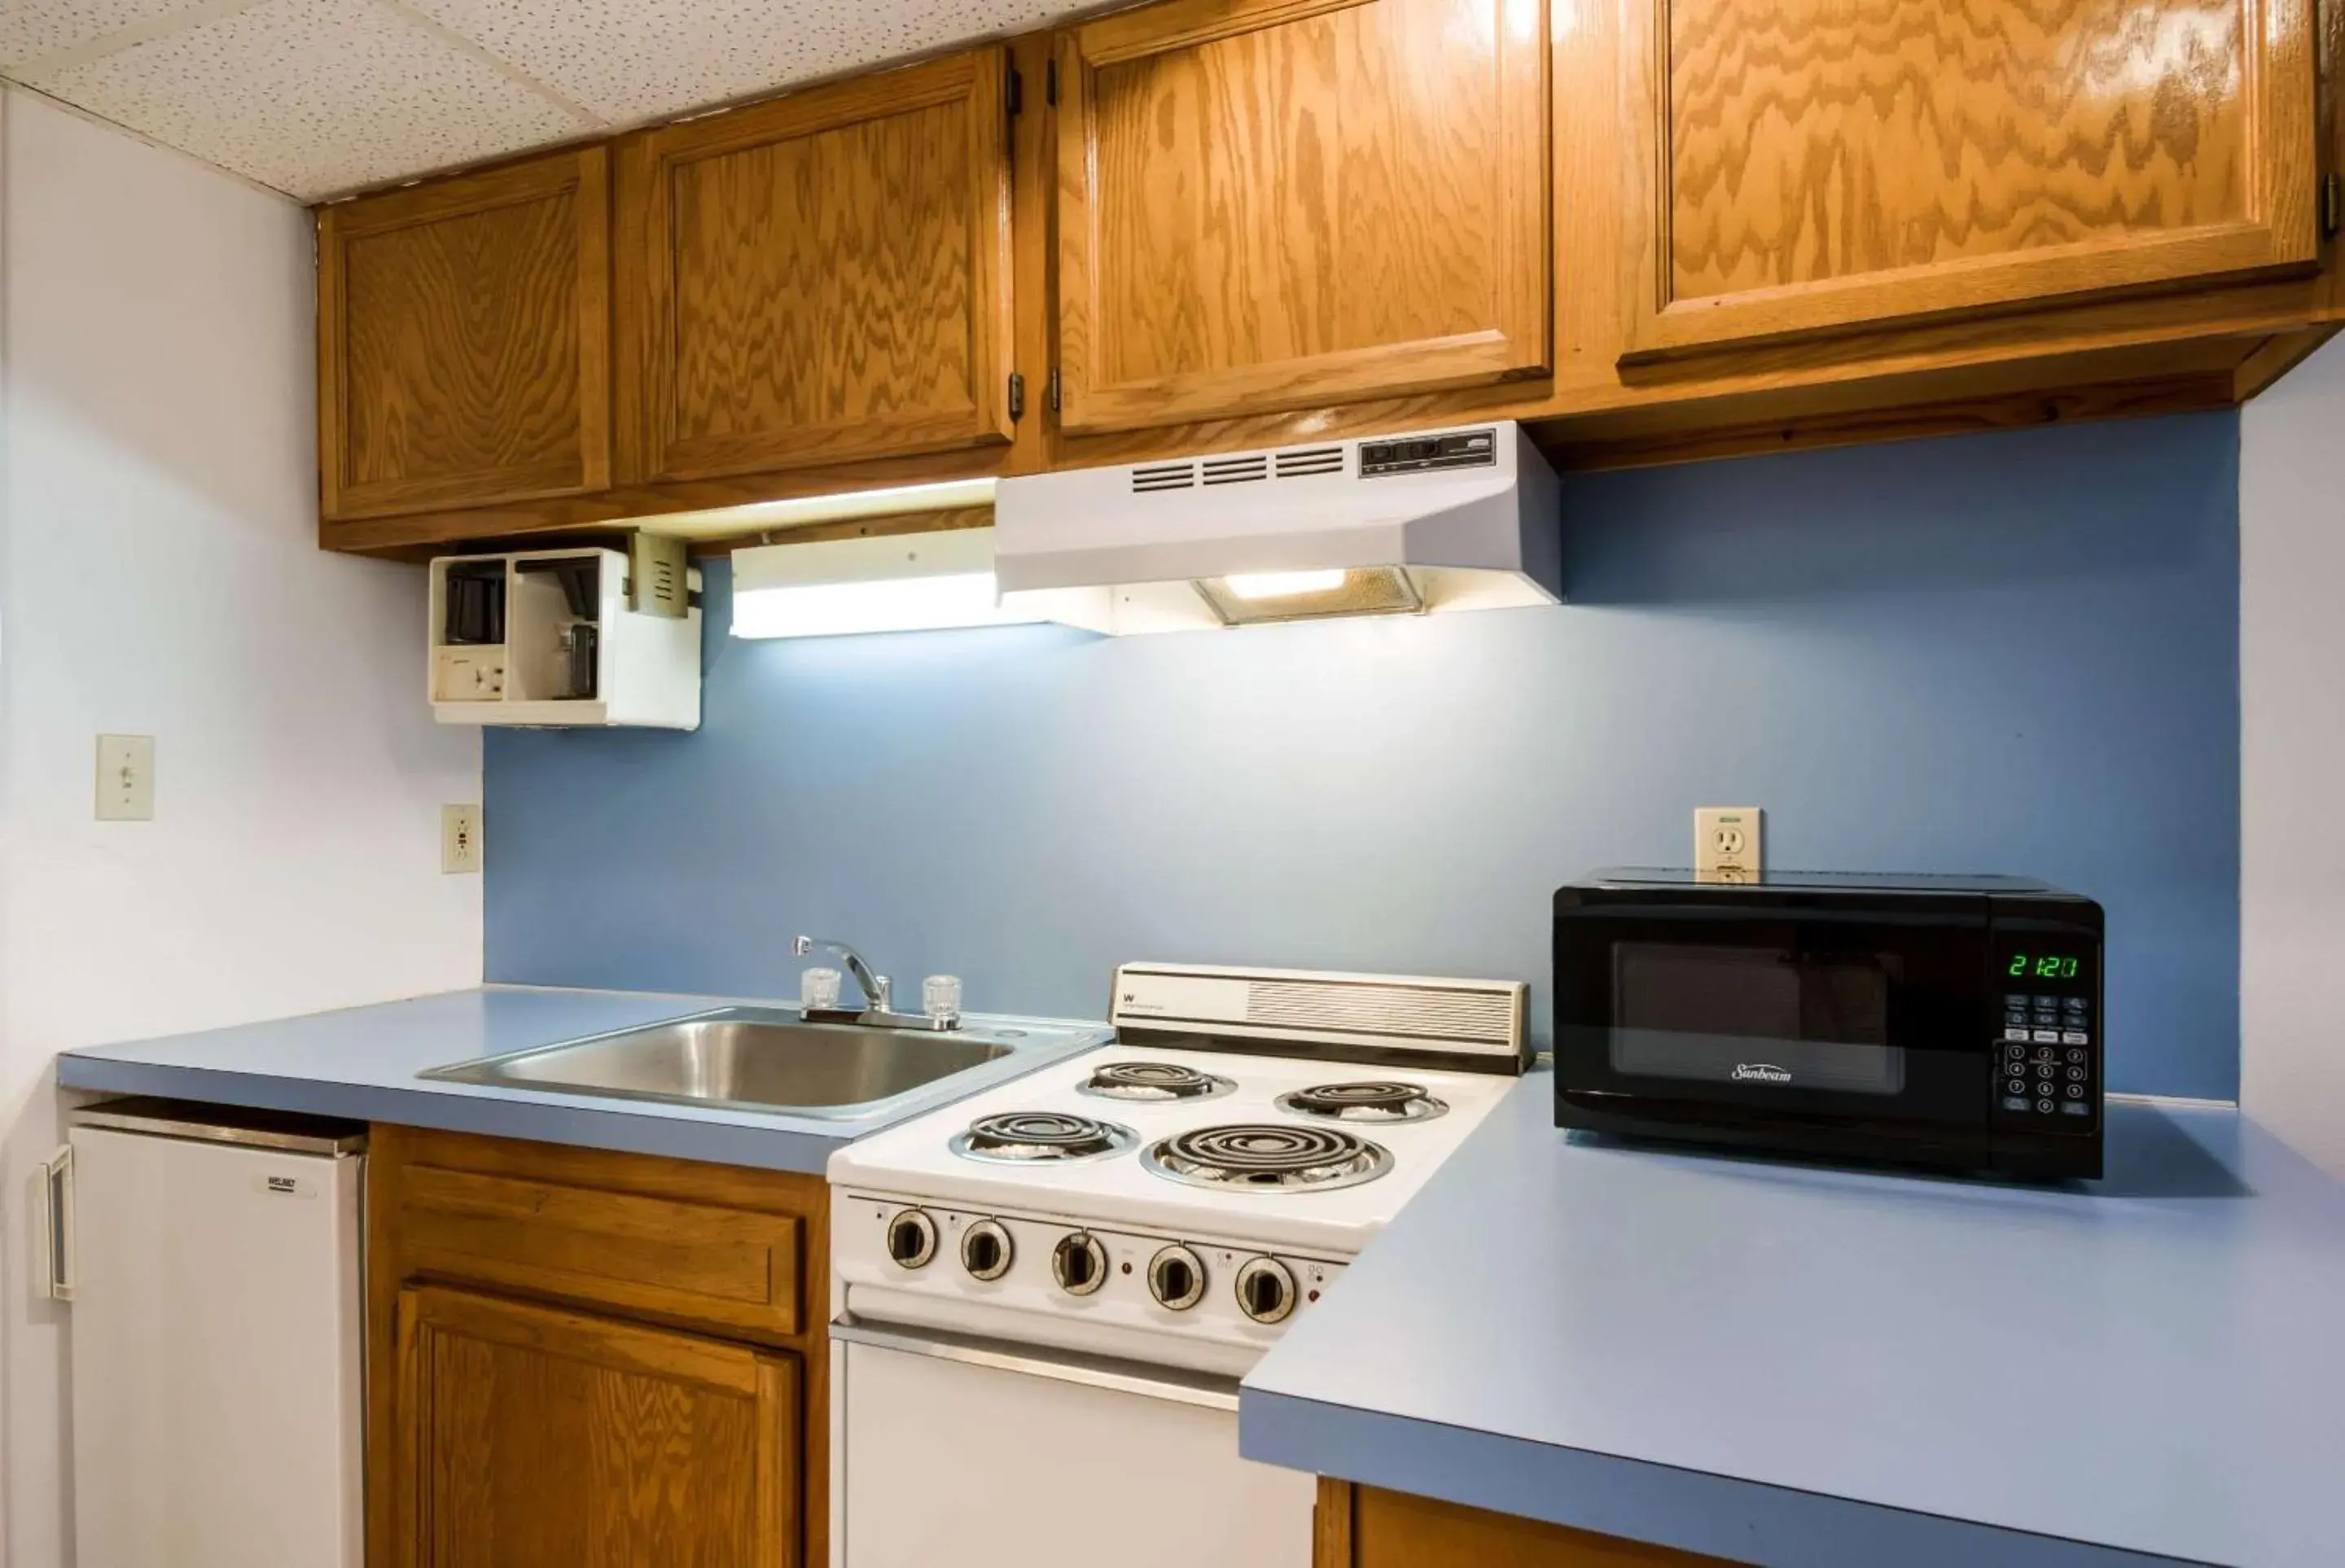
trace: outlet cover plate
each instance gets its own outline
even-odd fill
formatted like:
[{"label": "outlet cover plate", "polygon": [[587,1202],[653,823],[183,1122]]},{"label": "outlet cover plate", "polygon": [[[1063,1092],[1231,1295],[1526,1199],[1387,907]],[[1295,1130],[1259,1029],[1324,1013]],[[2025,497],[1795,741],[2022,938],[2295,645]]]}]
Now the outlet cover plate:
[{"label": "outlet cover plate", "polygon": [[441,869],[443,874],[478,874],[482,868],[481,807],[476,804],[443,804],[441,818]]},{"label": "outlet cover plate", "polygon": [[1731,883],[1755,882],[1763,866],[1761,809],[1757,807],[1702,807],[1695,811],[1695,870],[1699,880]]}]

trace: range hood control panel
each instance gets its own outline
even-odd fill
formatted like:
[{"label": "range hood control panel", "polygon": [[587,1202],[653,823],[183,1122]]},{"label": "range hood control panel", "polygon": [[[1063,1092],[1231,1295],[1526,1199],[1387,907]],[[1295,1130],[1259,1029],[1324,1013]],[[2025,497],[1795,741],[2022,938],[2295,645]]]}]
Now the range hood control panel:
[{"label": "range hood control panel", "polygon": [[1482,430],[1362,442],[1359,448],[1360,473],[1363,479],[1397,474],[1497,465],[1496,429]]}]

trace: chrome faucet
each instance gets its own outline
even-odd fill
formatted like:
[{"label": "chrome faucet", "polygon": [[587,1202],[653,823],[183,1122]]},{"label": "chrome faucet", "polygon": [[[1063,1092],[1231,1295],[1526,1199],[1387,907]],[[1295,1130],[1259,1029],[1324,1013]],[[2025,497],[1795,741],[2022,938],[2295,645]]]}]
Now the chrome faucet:
[{"label": "chrome faucet", "polygon": [[945,1031],[956,1027],[960,1020],[958,1011],[939,1015],[898,1013],[892,1008],[890,977],[876,972],[854,947],[844,942],[799,935],[793,938],[792,954],[799,957],[808,956],[817,946],[837,953],[861,991],[865,1006],[859,1010],[848,1007],[803,1009],[801,1016],[812,1021],[851,1022],[878,1027]]},{"label": "chrome faucet", "polygon": [[792,952],[795,956],[807,956],[817,947],[827,949],[839,955],[864,996],[867,1011],[887,1014],[890,1009],[890,977],[876,973],[854,947],[843,942],[798,935],[793,940]]}]

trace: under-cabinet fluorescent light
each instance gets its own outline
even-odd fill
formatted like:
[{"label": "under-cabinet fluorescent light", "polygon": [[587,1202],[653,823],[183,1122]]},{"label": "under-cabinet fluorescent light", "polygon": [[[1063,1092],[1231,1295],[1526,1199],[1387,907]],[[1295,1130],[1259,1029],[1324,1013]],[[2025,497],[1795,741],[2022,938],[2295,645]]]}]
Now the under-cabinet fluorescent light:
[{"label": "under-cabinet fluorescent light", "polygon": [[642,526],[653,531],[692,539],[736,538],[819,523],[854,521],[865,518],[978,508],[993,504],[997,481],[984,477],[754,502],[704,511],[669,513],[639,520]]},{"label": "under-cabinet fluorescent light", "polygon": [[733,555],[734,592],[731,633],[741,638],[807,637],[946,629],[1033,622],[1041,617],[1000,607],[994,575],[991,529],[966,529],[929,533],[766,546],[736,551]]},{"label": "under-cabinet fluorescent light", "polygon": [[1343,587],[1347,572],[1339,569],[1233,574],[1223,580],[1230,592],[1242,600],[1255,601],[1325,592]]}]

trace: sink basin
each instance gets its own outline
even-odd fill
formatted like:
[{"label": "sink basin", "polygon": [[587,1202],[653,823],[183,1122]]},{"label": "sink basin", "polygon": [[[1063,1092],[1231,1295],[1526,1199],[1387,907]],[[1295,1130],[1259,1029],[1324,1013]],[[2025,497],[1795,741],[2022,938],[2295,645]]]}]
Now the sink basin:
[{"label": "sink basin", "polygon": [[1040,1035],[1078,1036],[1064,1027],[1010,1027],[1000,1020],[969,1021],[949,1031],[890,1029],[851,1024],[808,1023],[788,1009],[727,1007],[645,1027],[428,1069],[420,1077],[457,1082],[835,1118],[873,1116],[940,1081],[1009,1057]]}]

